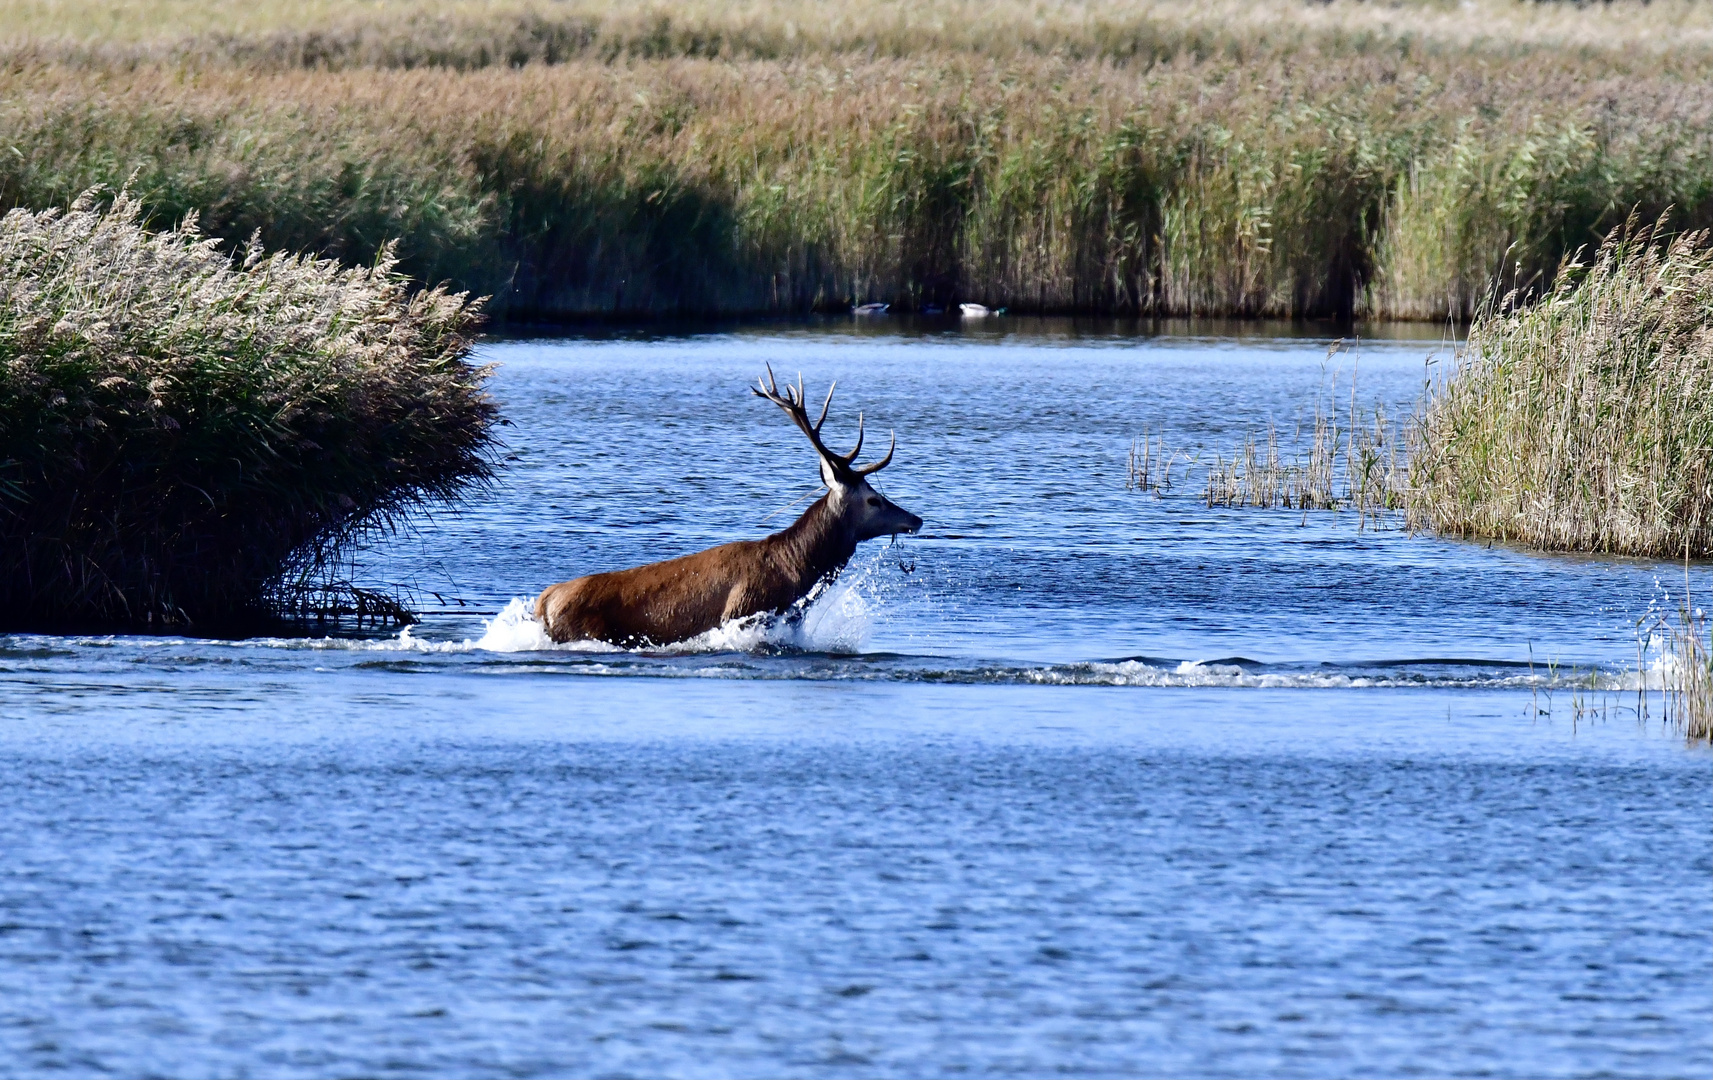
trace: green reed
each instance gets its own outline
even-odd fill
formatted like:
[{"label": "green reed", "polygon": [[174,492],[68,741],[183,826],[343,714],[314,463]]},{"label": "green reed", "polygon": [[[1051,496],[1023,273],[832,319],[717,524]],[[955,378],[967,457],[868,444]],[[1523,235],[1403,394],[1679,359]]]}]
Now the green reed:
[{"label": "green reed", "polygon": [[1413,525],[1455,535],[1492,537],[1542,548],[1659,556],[1713,554],[1713,251],[1705,231],[1669,236],[1662,220],[1652,227],[1624,226],[1605,241],[1588,264],[1567,260],[1553,286],[1536,300],[1514,291],[1493,299],[1476,319],[1454,374],[1431,387],[1410,467],[1409,517]]}]

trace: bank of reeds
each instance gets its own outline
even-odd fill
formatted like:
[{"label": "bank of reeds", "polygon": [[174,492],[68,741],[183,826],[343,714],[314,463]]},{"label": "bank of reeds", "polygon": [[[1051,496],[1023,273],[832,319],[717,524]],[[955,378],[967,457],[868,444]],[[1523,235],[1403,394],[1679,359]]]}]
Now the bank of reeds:
[{"label": "bank of reeds", "polygon": [[1496,274],[1548,280],[1563,257],[1638,207],[1648,216],[1674,205],[1684,227],[1713,224],[1713,21],[1697,6],[1578,8],[1483,2],[1477,14],[1424,5],[969,4],[947,0],[850,8],[809,1],[628,7],[612,3],[374,6],[330,2],[126,5],[114,21],[59,0],[0,13],[0,205],[44,208],[133,175],[146,215],[164,225],[197,208],[208,232],[237,242],[259,227],[267,245],[367,262],[391,239],[409,275],[495,295],[494,311],[511,318],[796,312],[884,299],[901,309],[973,300],[1018,311],[1467,318]]},{"label": "bank of reeds", "polygon": [[[1630,218],[1588,257],[1566,260],[1543,295],[1525,288],[1494,295],[1480,311],[1451,369],[1428,383],[1416,413],[1400,432],[1378,408],[1362,419],[1353,391],[1341,433],[1338,411],[1317,398],[1311,446],[1284,456],[1274,427],[1259,441],[1251,434],[1229,460],[1217,451],[1205,477],[1208,506],[1357,507],[1367,514],[1402,509],[1407,527],[1459,536],[1499,540],[1542,549],[1660,557],[1713,556],[1713,248],[1706,230],[1672,234],[1664,217],[1647,227]],[[1138,456],[1132,449],[1130,485],[1135,487]],[[1342,496],[1331,496],[1335,475],[1343,480]]]},{"label": "bank of reeds", "polygon": [[1516,291],[1497,298],[1477,317],[1453,374],[1431,388],[1410,466],[1409,519],[1414,526],[1451,534],[1499,538],[1541,548],[1671,557],[1713,555],[1713,250],[1704,231],[1667,236],[1663,220],[1652,227],[1626,226],[1607,239],[1587,263],[1567,261],[1551,289],[1537,299]]},{"label": "bank of reeds", "polygon": [[411,289],[386,258],[364,269],[246,247],[236,260],[188,220],[175,229],[145,232],[137,202],[121,193],[104,212],[90,195],[62,213],[13,211],[0,220],[0,620],[10,627],[219,628],[280,614],[276,602],[308,595],[346,542],[485,478],[493,408],[480,387],[485,373],[466,362],[478,311],[463,295]]},{"label": "bank of reeds", "polygon": [[[1217,451],[1205,477],[1207,505],[1358,508],[1365,515],[1401,509],[1405,526],[1450,535],[1503,541],[1543,549],[1660,557],[1713,556],[1713,247],[1705,230],[1671,234],[1663,217],[1647,227],[1632,220],[1612,232],[1585,262],[1567,259],[1544,294],[1528,288],[1493,294],[1479,313],[1450,370],[1428,384],[1415,416],[1398,430],[1379,408],[1362,418],[1353,392],[1341,428],[1338,410],[1317,399],[1311,444],[1284,455],[1272,426],[1260,442],[1252,434],[1228,459]],[[1332,494],[1335,474],[1344,490]]]}]

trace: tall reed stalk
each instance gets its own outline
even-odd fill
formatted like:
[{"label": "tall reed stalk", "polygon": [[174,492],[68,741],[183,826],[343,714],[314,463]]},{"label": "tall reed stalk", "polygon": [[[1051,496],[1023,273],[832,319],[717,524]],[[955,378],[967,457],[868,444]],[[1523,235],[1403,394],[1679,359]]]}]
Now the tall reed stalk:
[{"label": "tall reed stalk", "polygon": [[1664,622],[1660,628],[1664,638],[1666,720],[1680,728],[1690,741],[1708,741],[1713,738],[1713,622],[1696,609],[1687,594],[1674,622]]}]

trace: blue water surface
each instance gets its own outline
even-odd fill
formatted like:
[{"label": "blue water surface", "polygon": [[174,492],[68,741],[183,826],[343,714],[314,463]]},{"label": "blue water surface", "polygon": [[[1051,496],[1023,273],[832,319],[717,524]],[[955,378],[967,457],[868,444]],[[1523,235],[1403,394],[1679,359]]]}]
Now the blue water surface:
[{"label": "blue water surface", "polygon": [[[1713,805],[1709,751],[1686,745],[1647,693],[1648,619],[1682,598],[1683,566],[1545,555],[1417,535],[1345,513],[1209,508],[1194,473],[1270,423],[1287,447],[1321,405],[1405,414],[1450,352],[1433,338],[1366,341],[1329,359],[1327,338],[1136,333],[1017,320],[970,330],[887,322],[491,343],[481,350],[510,426],[495,488],[362,556],[363,580],[411,587],[431,612],[412,630],[221,642],[188,637],[0,637],[0,1073],[11,1076],[516,1076],[1281,1075],[1705,1076],[1713,1066]],[[817,389],[839,379],[829,430],[851,439],[856,411],[900,443],[882,488],[928,521],[922,538],[868,545],[799,623],[735,627],[673,650],[548,649],[521,604],[548,583],[778,529],[816,482],[808,446],[775,409],[743,389],[767,363]],[[1146,428],[1178,453],[1173,489],[1126,491],[1127,455]]]}]

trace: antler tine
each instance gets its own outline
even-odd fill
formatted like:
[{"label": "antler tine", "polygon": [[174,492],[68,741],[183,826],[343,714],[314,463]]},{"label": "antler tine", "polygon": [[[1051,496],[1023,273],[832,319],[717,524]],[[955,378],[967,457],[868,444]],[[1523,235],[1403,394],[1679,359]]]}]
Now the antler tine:
[{"label": "antler tine", "polygon": [[814,430],[818,435],[827,416],[830,405],[836,386],[836,379],[830,385],[830,386],[819,417],[814,426]]},{"label": "antler tine", "polygon": [[802,410],[794,392],[795,388],[788,383],[782,395],[779,389],[775,376],[769,363],[766,367],[768,379],[764,382],[758,379],[758,388],[752,388],[752,392],[781,406],[795,421]]},{"label": "antler tine", "polygon": [[811,424],[805,405],[805,388],[801,372],[795,385],[788,383],[782,394],[770,365],[767,365],[767,381],[758,380],[758,386],[751,392],[772,401],[781,407],[810,440],[819,455],[837,471],[858,476],[871,474],[887,466],[892,461],[896,447],[896,435],[893,431],[887,454],[879,461],[859,468],[854,465],[865,443],[865,418],[860,411],[858,418],[858,435],[855,447],[847,454],[835,453],[827,447],[819,435],[828,414],[836,383],[830,386],[818,418]]},{"label": "antler tine", "polygon": [[854,466],[855,461],[862,449],[864,438],[864,426],[863,415],[859,410],[859,429],[858,438],[855,446],[849,454],[842,456],[847,466]]},{"label": "antler tine", "polygon": [[868,475],[885,468],[892,460],[896,445],[895,431],[891,435],[891,444],[887,453],[883,458],[876,462],[860,468],[852,470],[859,475]]},{"label": "antler tine", "polygon": [[770,364],[765,365],[768,378],[765,382],[758,378],[758,389],[753,389],[752,392],[776,403],[781,403],[776,380]]},{"label": "antler tine", "polygon": [[805,405],[805,390],[801,373],[796,386],[788,383],[781,393],[770,365],[767,365],[768,379],[764,384],[758,380],[758,388],[752,388],[752,393],[770,400],[782,408],[794,423],[810,440],[819,455],[831,462],[849,466],[841,457],[825,446],[820,437],[820,429],[825,420],[832,396],[831,389],[823,406],[819,422],[811,423]]}]

